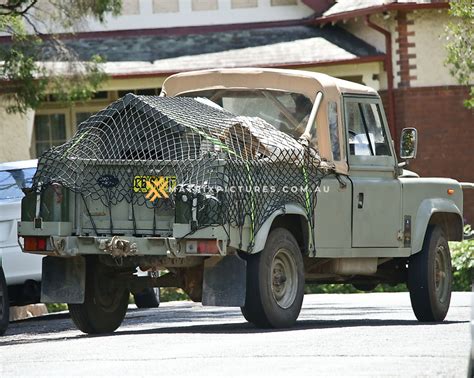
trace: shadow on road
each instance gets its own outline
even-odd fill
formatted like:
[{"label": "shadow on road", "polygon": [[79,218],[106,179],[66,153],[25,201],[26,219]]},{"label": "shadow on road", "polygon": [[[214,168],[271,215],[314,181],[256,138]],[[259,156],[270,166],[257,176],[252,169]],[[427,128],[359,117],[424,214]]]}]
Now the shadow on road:
[{"label": "shadow on road", "polygon": [[460,323],[467,323],[467,321],[447,321],[436,323],[421,323],[417,321],[407,320],[350,319],[344,320],[299,320],[293,328],[285,329],[260,329],[246,322],[242,323],[228,323],[182,326],[166,327],[153,329],[139,330],[130,330],[116,331],[114,335],[151,334],[185,333],[208,334],[248,334],[282,332],[310,329],[344,328],[349,327],[374,327],[397,326],[411,326],[436,325],[441,326]]},{"label": "shadow on road", "polygon": [[[387,309],[374,307],[360,311],[354,307],[346,307],[331,308],[331,312],[324,312],[321,316],[329,319],[301,319],[291,329],[259,329],[246,322],[235,322],[236,320],[243,319],[239,310],[233,310],[219,311],[193,307],[175,308],[168,307],[159,309],[148,310],[130,309],[122,326],[129,327],[133,325],[133,329],[119,329],[115,333],[104,335],[95,335],[75,334],[71,337],[69,332],[77,331],[67,313],[57,314],[12,323],[3,342],[0,338],[0,347],[10,345],[39,343],[45,342],[71,340],[92,337],[117,337],[129,335],[178,334],[261,334],[310,329],[346,328],[361,327],[414,326],[445,326],[458,323],[464,323],[468,321],[446,321],[438,323],[422,323],[415,320],[383,319],[373,319],[364,317],[388,311]],[[210,321],[224,319],[232,322],[208,324]],[[353,319],[336,319],[342,316],[353,316]],[[57,335],[69,330],[68,335]],[[207,322],[205,324],[188,324],[192,322],[197,323]],[[395,307],[391,311],[398,312]],[[189,323],[181,325],[175,323]],[[172,326],[166,325],[173,322]]]}]

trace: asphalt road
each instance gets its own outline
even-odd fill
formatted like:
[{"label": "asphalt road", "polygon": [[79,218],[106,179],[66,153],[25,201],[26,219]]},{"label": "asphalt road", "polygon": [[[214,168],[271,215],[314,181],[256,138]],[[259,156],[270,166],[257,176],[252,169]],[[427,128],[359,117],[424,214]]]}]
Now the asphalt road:
[{"label": "asphalt road", "polygon": [[206,307],[189,302],[163,303],[159,309],[138,310],[130,308],[123,324],[113,335],[87,336],[76,330],[67,314],[54,315],[12,323],[6,335],[0,339],[0,376],[23,375],[33,376],[44,375],[155,375],[160,376],[179,375],[202,376],[329,376],[353,375],[366,376],[442,376],[465,377],[471,339],[469,325],[471,300],[470,293],[454,293],[448,317],[443,323],[431,324],[417,322],[412,312],[407,293],[376,293],[372,294],[307,295],[297,325],[289,330],[258,330],[244,321],[239,309]]}]

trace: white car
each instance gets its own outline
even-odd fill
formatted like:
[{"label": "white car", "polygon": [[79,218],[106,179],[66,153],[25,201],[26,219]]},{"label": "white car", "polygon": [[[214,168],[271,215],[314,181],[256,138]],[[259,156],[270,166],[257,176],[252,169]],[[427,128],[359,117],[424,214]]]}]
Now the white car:
[{"label": "white car", "polygon": [[40,285],[42,265],[42,256],[22,253],[18,243],[17,230],[17,223],[20,219],[21,209],[21,201],[24,195],[21,188],[30,187],[37,165],[37,160],[22,161],[0,164],[0,254],[7,286],[10,305],[23,305],[40,302]]},{"label": "white car", "polygon": [[0,336],[4,334],[8,326],[9,320],[9,312],[8,293],[4,275],[2,267],[1,256],[0,254]]}]

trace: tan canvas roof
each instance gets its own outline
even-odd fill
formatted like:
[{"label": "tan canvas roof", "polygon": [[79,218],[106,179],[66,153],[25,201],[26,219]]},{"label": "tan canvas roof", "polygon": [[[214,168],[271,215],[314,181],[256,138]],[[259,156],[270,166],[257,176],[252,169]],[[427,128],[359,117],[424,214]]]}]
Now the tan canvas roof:
[{"label": "tan canvas roof", "polygon": [[320,73],[296,70],[247,68],[239,69],[221,69],[187,72],[174,75],[165,80],[162,90],[165,96],[174,96],[189,92],[210,89],[223,89],[227,88],[238,89],[260,89],[279,90],[304,94],[314,102],[317,93],[322,92],[324,96],[316,118],[317,145],[316,146],[321,156],[330,161],[334,161],[337,172],[345,174],[348,170],[345,147],[344,143],[341,144],[341,153],[340,160],[336,161],[333,159],[328,122],[328,115],[327,108],[329,102],[335,102],[339,110],[337,114],[338,122],[338,133],[340,142],[344,140],[342,128],[341,94],[345,93],[369,95],[377,95],[376,91],[369,87],[336,78]]},{"label": "tan canvas roof", "polygon": [[186,72],[173,75],[166,79],[163,85],[163,91],[168,96],[172,96],[187,92],[205,89],[232,88],[261,88],[291,91],[305,94],[312,99],[317,91],[324,89],[325,92],[335,90],[339,93],[376,94],[376,91],[371,88],[355,83],[339,79],[320,73],[297,70],[279,69],[247,68],[240,68],[238,69],[218,69]]}]

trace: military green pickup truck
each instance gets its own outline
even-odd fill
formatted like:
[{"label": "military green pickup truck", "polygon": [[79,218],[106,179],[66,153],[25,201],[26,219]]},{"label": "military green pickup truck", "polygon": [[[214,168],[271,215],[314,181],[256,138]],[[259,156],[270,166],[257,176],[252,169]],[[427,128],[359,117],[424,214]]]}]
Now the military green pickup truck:
[{"label": "military green pickup truck", "polygon": [[[46,255],[43,261],[42,302],[66,302],[76,326],[85,333],[113,332],[125,318],[129,294],[153,287],[180,287],[194,300],[206,305],[240,307],[244,317],[258,327],[288,328],[294,324],[301,310],[305,283],[347,283],[368,292],[381,283],[407,283],[415,316],[421,321],[443,321],[449,308],[452,282],[451,262],[448,240],[463,240],[463,195],[461,183],[448,178],[422,178],[403,167],[417,155],[417,130],[405,129],[401,132],[400,155],[404,162],[398,162],[379,94],[371,88],[318,73],[270,69],[230,69],[191,72],[170,76],[165,82],[160,96],[136,96],[130,93],[82,123],[72,140],[41,155],[32,188],[26,190],[18,232],[24,252]],[[144,271],[162,271],[162,275],[136,276],[137,267]]]}]

